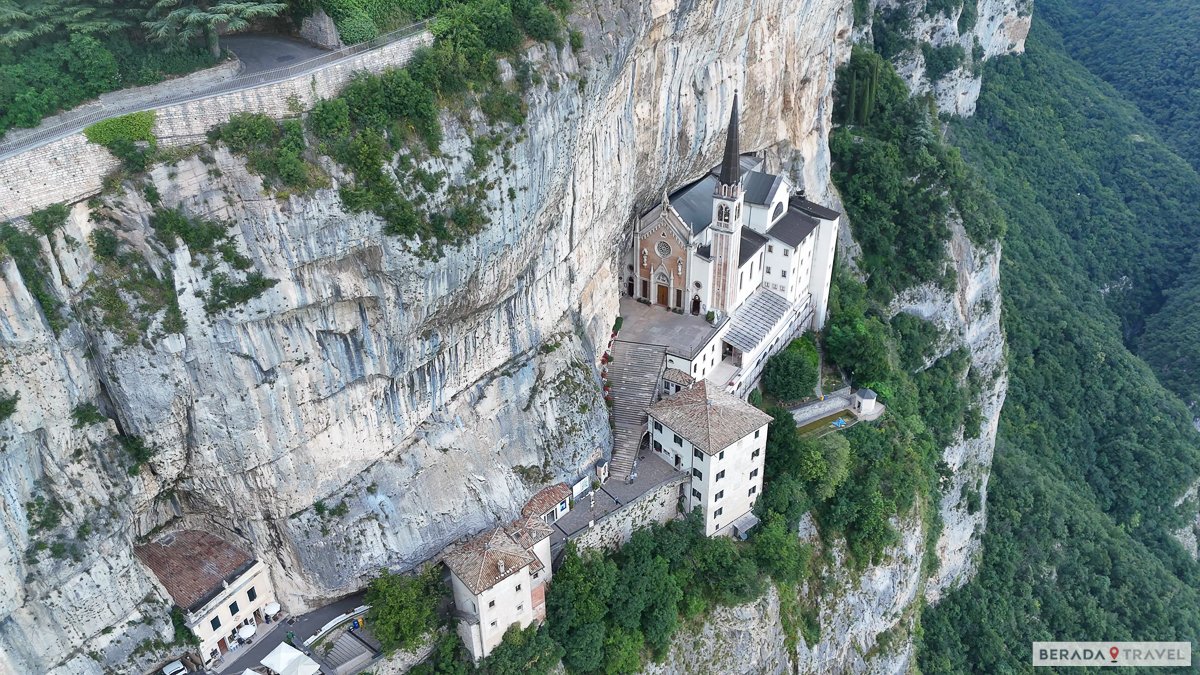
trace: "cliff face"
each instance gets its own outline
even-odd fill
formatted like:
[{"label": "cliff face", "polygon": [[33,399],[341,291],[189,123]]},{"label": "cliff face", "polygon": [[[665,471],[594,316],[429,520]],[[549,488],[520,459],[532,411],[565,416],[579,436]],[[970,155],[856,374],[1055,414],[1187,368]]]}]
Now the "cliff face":
[{"label": "cliff face", "polygon": [[[743,150],[760,149],[818,200],[832,202],[827,144],[834,70],[849,55],[852,17],[849,1],[597,0],[579,5],[575,24],[585,34],[585,54],[534,46],[528,56],[544,78],[530,93],[528,122],[510,150],[512,165],[486,174],[493,222],[481,234],[436,262],[421,261],[370,216],[346,214],[339,203],[337,167],[328,166],[334,186],[307,196],[271,196],[240,160],[221,150],[154,169],[150,178],[166,205],[230,222],[236,249],[277,285],[245,304],[210,317],[202,305],[212,283],[211,269],[183,245],[172,251],[156,242],[141,185],[72,209],[67,225],[40,241],[48,288],[66,304],[66,327],[53,333],[11,259],[0,265],[0,392],[21,392],[15,415],[0,423],[0,526],[0,671],[61,674],[135,671],[161,652],[151,640],[169,640],[168,599],[131,552],[132,543],[165,525],[186,523],[223,533],[267,562],[281,598],[294,613],[356,588],[379,566],[406,567],[433,555],[448,543],[510,516],[545,482],[577,477],[612,443],[593,365],[617,311],[619,246],[634,212],[716,162],[731,97],[741,91]],[[847,593],[820,601],[823,642],[798,656],[763,652],[760,664],[793,662],[807,670],[860,665],[880,634],[910,614],[920,588],[920,530],[907,527],[892,562],[844,582]],[[976,255],[959,236],[954,244],[962,291],[951,298],[923,291],[896,308],[937,317],[984,362],[996,361],[998,298],[980,309],[994,291],[996,251]],[[171,269],[186,329],[173,333],[160,307],[134,304],[127,322],[107,322],[100,290],[123,279],[94,258],[86,242],[101,220],[157,271]],[[981,513],[947,524],[939,548],[944,570],[925,590],[932,597],[968,568]],[[947,450],[947,461],[983,484],[1003,388],[1002,376],[995,379],[982,438]],[[465,131],[448,118],[444,157],[428,165],[462,181],[470,149]],[[134,476],[118,435],[142,437],[154,456]],[[780,631],[771,595],[749,612],[768,634]],[[742,626],[717,615],[704,630],[727,646]],[[90,402],[116,421],[71,423],[73,411]],[[759,670],[735,652],[730,672]],[[948,490],[942,513],[957,514],[958,496]],[[765,641],[761,650],[783,650],[782,641]]]},{"label": "cliff face", "polygon": [[[956,8],[941,10],[931,9],[929,0],[871,0],[871,14],[908,17],[900,21],[897,29],[910,45],[893,59],[899,73],[914,93],[932,93],[941,112],[969,116],[974,113],[982,81],[978,66],[982,61],[1001,55],[1023,52],[1032,17],[1032,0],[965,0]],[[964,57],[960,63],[932,81],[929,75],[927,59],[921,45],[937,48],[960,47]],[[870,42],[878,28],[868,23],[856,30],[855,39]],[[970,9],[971,5],[977,6],[973,15]]]}]

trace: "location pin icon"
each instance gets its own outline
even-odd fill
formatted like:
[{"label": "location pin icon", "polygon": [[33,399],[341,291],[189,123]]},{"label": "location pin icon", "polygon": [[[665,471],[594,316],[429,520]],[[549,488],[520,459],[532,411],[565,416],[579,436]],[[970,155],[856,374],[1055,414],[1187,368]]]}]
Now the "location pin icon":
[{"label": "location pin icon", "polygon": [[1109,650],[1110,655],[1113,663],[1115,663],[1119,654],[1119,648],[1115,646],[1111,646]]}]

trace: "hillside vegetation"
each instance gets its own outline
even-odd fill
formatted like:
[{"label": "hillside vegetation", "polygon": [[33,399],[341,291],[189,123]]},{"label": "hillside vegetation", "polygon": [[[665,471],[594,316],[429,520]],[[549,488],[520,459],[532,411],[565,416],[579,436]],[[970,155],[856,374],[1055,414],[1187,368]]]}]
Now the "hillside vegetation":
[{"label": "hillside vegetation", "polygon": [[[1157,127],[1153,146],[1160,141],[1191,164],[1193,171],[1182,170],[1175,161],[1163,162],[1160,170],[1146,176],[1160,182],[1155,190],[1145,190],[1135,181],[1129,182],[1123,196],[1135,220],[1152,228],[1165,217],[1170,230],[1157,233],[1154,248],[1169,254],[1146,290],[1155,295],[1150,302],[1139,302],[1128,307],[1140,320],[1126,340],[1156,371],[1163,383],[1190,404],[1200,401],[1200,387],[1194,374],[1200,371],[1200,323],[1194,310],[1200,297],[1200,260],[1191,256],[1198,219],[1194,207],[1200,188],[1200,92],[1200,61],[1196,57],[1196,46],[1200,41],[1200,5],[1184,0],[1162,0],[1152,3],[1121,2],[1114,0],[1044,0],[1038,4],[1039,15],[1061,35],[1063,50],[1117,90]],[[1147,203],[1160,208],[1143,209]]]},{"label": "hillside vegetation", "polygon": [[1195,504],[1173,505],[1200,473],[1200,452],[1188,409],[1160,385],[1152,371],[1123,342],[1177,278],[1197,229],[1186,205],[1200,197],[1194,172],[1159,140],[1152,125],[1093,74],[1064,54],[1060,37],[1037,17],[1026,54],[989,64],[976,117],[953,123],[952,136],[969,162],[987,179],[1007,217],[1002,275],[1010,380],[993,467],[983,559],[976,579],[925,613],[920,665],[923,672],[1028,672],[1030,642],[1039,640],[1196,640],[1200,635],[1200,568],[1169,534],[1195,516]]}]

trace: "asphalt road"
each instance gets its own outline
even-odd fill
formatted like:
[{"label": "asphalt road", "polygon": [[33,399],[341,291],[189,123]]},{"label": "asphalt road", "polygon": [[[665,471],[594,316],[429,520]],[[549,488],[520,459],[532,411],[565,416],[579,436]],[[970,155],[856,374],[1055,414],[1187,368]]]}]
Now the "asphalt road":
[{"label": "asphalt road", "polygon": [[234,53],[245,65],[244,75],[251,75],[292,65],[328,52],[303,41],[275,34],[258,34],[252,33],[232,35],[222,38],[222,45]]},{"label": "asphalt road", "polygon": [[295,623],[289,625],[287,619],[272,625],[274,628],[264,636],[257,638],[250,648],[240,650],[233,655],[237,658],[226,658],[220,669],[213,672],[240,674],[243,670],[257,666],[273,650],[285,640],[288,631],[295,632],[297,648],[329,621],[358,607],[364,603],[365,592],[358,592],[305,614],[293,618]]}]

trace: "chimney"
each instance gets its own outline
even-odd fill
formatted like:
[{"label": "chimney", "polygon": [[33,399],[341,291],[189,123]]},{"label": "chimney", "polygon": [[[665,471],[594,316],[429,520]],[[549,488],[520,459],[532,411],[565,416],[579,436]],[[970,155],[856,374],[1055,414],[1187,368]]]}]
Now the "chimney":
[{"label": "chimney", "polygon": [[497,561],[498,570],[501,575],[505,574],[506,567],[505,562],[501,557]]}]

